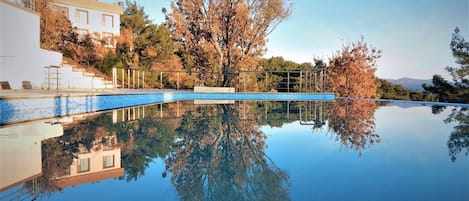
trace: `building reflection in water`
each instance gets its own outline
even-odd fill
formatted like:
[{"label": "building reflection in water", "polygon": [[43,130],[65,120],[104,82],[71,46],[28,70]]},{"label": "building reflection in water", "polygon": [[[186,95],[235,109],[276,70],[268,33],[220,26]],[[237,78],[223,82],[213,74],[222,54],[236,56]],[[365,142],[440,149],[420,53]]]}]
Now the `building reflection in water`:
[{"label": "building reflection in water", "polygon": [[65,171],[69,173],[56,177],[56,184],[58,188],[63,188],[69,186],[74,186],[85,183],[96,182],[105,179],[122,177],[124,174],[124,170],[121,166],[121,150],[119,146],[117,146],[117,141],[116,136],[106,136],[104,141],[94,142],[94,145],[90,150],[80,143],[79,147],[79,151],[68,170]]},{"label": "building reflection in water", "polygon": [[88,117],[94,118],[96,113],[84,115],[78,115],[7,125],[0,128],[0,200],[15,200],[36,199],[39,195],[49,192],[53,192],[68,186],[75,186],[80,184],[99,181],[104,179],[120,177],[124,175],[124,170],[121,166],[121,151],[115,135],[103,135],[102,131],[88,133],[89,129],[84,129],[84,132],[74,132],[89,125],[79,123]]}]

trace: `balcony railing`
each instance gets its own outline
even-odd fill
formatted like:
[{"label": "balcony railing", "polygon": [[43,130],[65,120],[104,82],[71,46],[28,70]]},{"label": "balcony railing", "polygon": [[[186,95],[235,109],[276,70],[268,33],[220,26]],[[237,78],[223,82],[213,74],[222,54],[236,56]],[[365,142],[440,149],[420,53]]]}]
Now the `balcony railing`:
[{"label": "balcony railing", "polygon": [[[233,75],[234,79],[231,87],[235,87],[237,92],[283,92],[290,93],[294,92],[305,93],[320,93],[328,91],[327,81],[327,77],[325,69],[312,69],[310,70],[284,71],[238,71]],[[112,73],[114,88],[133,89],[173,89],[177,90],[188,89],[193,89],[194,86],[202,86],[207,85],[205,79],[202,75],[197,73],[178,70],[146,70],[134,68],[126,68],[114,67]],[[210,73],[215,76],[218,73]]]}]

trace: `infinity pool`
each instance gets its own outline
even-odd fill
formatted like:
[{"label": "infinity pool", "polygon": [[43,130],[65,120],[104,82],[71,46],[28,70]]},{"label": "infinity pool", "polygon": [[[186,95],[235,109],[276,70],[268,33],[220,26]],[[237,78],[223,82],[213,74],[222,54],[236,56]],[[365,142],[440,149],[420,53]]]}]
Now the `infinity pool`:
[{"label": "infinity pool", "polygon": [[432,107],[419,104],[354,100],[316,101],[245,101],[218,101],[184,101],[123,108],[113,110],[39,120],[0,127],[1,139],[1,187],[0,200],[22,199],[53,200],[397,200],[467,200],[469,196],[469,107]]}]

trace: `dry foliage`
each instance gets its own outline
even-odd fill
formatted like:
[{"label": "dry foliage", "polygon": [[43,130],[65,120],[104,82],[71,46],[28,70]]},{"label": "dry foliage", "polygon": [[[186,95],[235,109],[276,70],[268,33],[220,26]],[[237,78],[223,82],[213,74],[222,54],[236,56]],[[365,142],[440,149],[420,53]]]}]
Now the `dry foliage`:
[{"label": "dry foliage", "polygon": [[121,29],[120,34],[117,38],[116,52],[118,56],[119,55],[122,62],[124,66],[129,67],[133,67],[138,66],[138,56],[134,51],[135,45],[132,36],[132,30],[128,29]]},{"label": "dry foliage", "polygon": [[51,0],[22,0],[21,3],[24,7],[28,8],[40,14],[40,46],[44,49],[56,51],[63,50],[65,43],[66,38],[69,38],[73,31],[71,23],[65,15],[57,9],[51,5]]},{"label": "dry foliage", "polygon": [[176,88],[178,83],[179,83],[179,88],[192,88],[194,84],[194,79],[192,75],[191,77],[191,74],[185,72],[182,64],[179,57],[176,55],[172,55],[171,57],[162,63],[158,63],[154,62],[151,68],[156,71],[160,70],[163,71],[167,71],[169,72],[165,72],[165,83],[167,87],[168,85],[173,88]]},{"label": "dry foliage", "polygon": [[381,54],[381,51],[367,45],[362,38],[360,41],[346,45],[341,49],[343,50],[337,52],[337,55],[332,57],[328,71],[330,86],[335,94],[343,97],[366,98],[372,98],[377,96],[377,82],[374,74],[376,70],[376,59],[380,58]]},{"label": "dry foliage", "polygon": [[168,23],[171,29],[173,38],[180,44],[183,61],[187,68],[192,72],[196,72],[203,84],[210,84],[218,86],[234,86],[233,81],[239,70],[244,70],[256,67],[258,57],[265,53],[266,37],[279,23],[289,16],[290,12],[290,4],[286,8],[287,3],[283,0],[175,0],[172,4],[172,13],[168,15]]}]

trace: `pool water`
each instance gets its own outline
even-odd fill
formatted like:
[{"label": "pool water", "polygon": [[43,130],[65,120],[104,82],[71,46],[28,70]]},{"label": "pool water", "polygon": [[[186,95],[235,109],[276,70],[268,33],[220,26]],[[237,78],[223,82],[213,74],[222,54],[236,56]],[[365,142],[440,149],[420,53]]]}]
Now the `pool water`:
[{"label": "pool water", "polygon": [[[432,107],[419,104],[349,100],[330,101],[255,101],[203,102],[185,101],[132,107],[71,117],[67,121],[61,118],[2,126],[2,174],[18,174],[17,178],[27,178],[19,184],[0,193],[0,200],[16,199],[18,195],[39,200],[279,200],[469,200],[469,107]],[[58,132],[32,141],[26,128]],[[12,165],[8,159],[38,161],[24,168],[24,163]],[[28,151],[10,151],[20,147],[5,148],[5,144],[21,143]],[[23,158],[21,154],[29,156],[36,159]],[[13,132],[14,137],[6,135]]]}]

